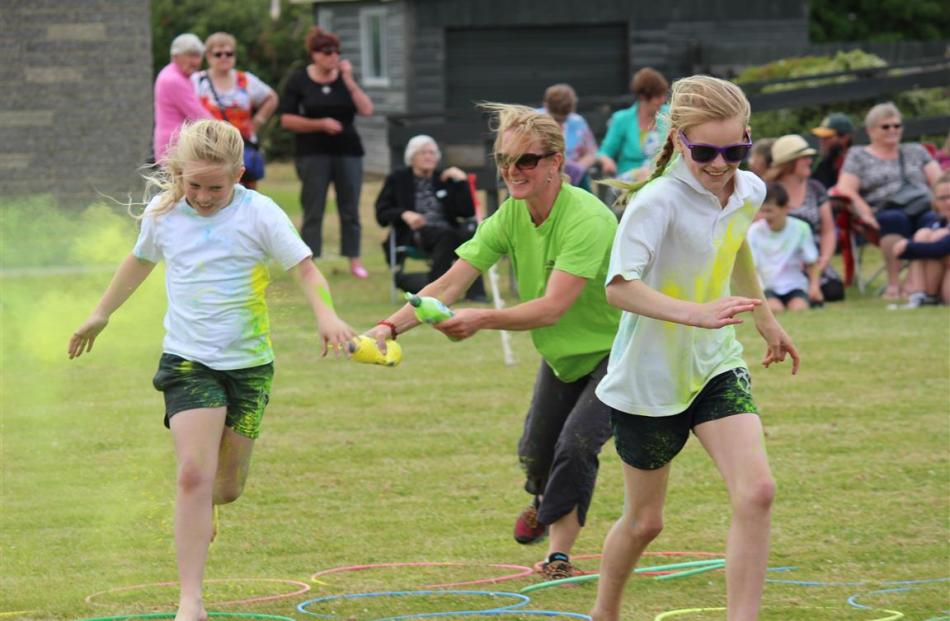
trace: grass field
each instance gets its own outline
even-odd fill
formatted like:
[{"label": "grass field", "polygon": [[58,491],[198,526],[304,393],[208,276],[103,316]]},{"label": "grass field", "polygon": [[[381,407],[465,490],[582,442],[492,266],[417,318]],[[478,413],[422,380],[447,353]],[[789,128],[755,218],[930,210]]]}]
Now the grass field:
[{"label": "grass field", "polygon": [[[527,502],[514,452],[539,359],[526,334],[513,334],[517,365],[504,367],[497,333],[489,332],[455,345],[424,326],[401,338],[405,360],[393,369],[319,358],[317,336],[302,297],[287,277],[278,274],[269,294],[277,368],[274,391],[243,498],[222,510],[222,528],[207,569],[209,609],[313,618],[295,611],[296,603],[315,597],[475,580],[513,572],[491,564],[533,565],[544,548],[518,546],[511,537],[512,520]],[[161,425],[162,399],[150,384],[161,346],[164,288],[157,272],[115,316],[90,356],[68,362],[65,353],[68,336],[94,305],[112,273],[94,266],[113,265],[130,249],[136,233],[128,218],[99,211],[67,226],[39,210],[17,220],[6,205],[2,230],[0,418],[0,619],[70,619],[174,609],[175,587],[149,586],[86,597],[107,590],[176,580],[172,528],[175,468],[170,435]],[[770,574],[770,579],[850,584],[811,586],[773,582],[767,584],[762,619],[769,621],[860,621],[903,618],[914,621],[950,619],[950,312],[945,308],[888,312],[883,302],[849,292],[848,302],[781,319],[804,355],[801,373],[792,378],[786,365],[764,371],[758,364],[763,349],[751,326],[739,327],[768,437],[769,454],[778,485],[770,566],[796,568]],[[723,552],[729,513],[723,484],[694,439],[673,467],[664,531],[650,550]],[[321,259],[340,312],[356,329],[365,329],[393,310],[371,205],[380,184],[369,180],[363,192],[364,252],[371,279],[354,281],[340,257]],[[638,576],[628,585],[624,620],[649,621],[667,610],[724,606],[724,577],[719,572],[662,582]],[[363,621],[407,613],[494,608],[514,601],[468,594],[340,600],[312,607],[315,612]],[[619,461],[610,442],[603,450],[599,486],[576,554],[596,554],[623,501]],[[595,586],[537,590],[528,609],[588,612]],[[271,166],[263,188],[296,216],[296,185],[288,166]],[[402,567],[330,574],[311,582],[312,573],[337,566],[407,561],[459,563],[425,568]],[[311,586],[307,594],[259,604],[214,605],[218,602],[296,591],[298,582]],[[529,577],[470,588],[513,592],[539,580]],[[337,251],[335,211],[327,214],[327,250]],[[675,618],[722,621],[724,612],[701,612]],[[57,268],[79,262],[91,267],[80,272]],[[584,569],[597,570],[593,560],[579,562]]]}]

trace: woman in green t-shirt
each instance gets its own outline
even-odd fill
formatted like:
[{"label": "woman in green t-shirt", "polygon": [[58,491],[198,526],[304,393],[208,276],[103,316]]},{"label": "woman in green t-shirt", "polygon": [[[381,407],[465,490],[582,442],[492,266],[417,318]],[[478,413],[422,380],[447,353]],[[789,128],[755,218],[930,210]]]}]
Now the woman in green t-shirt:
[{"label": "woman in green t-shirt", "polygon": [[[592,194],[569,184],[564,174],[564,139],[559,125],[548,115],[522,106],[487,103],[484,107],[497,115],[495,161],[510,197],[480,225],[474,237],[456,250],[459,258],[444,275],[420,291],[420,295],[436,297],[447,305],[463,297],[471,284],[504,255],[509,256],[516,273],[521,303],[509,308],[470,308],[457,310],[453,317],[435,326],[452,339],[466,339],[482,329],[528,330],[542,359],[519,448],[519,457],[526,474],[525,489],[535,498],[516,520],[514,535],[519,543],[532,543],[549,534],[548,553],[541,565],[544,576],[553,579],[576,574],[568,556],[585,520],[597,476],[599,451],[611,434],[607,409],[594,398],[593,390],[606,370],[607,358],[619,320],[619,311],[607,304],[604,287],[611,246],[617,223],[611,211]],[[385,341],[418,325],[411,307],[407,305],[367,332],[384,348]]]}]

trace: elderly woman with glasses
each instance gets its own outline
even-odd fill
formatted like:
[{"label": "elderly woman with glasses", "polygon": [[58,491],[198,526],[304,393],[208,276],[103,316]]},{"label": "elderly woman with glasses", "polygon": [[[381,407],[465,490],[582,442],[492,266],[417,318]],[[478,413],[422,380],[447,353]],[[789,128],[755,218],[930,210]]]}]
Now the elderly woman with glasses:
[{"label": "elderly woman with glasses", "polygon": [[901,144],[902,122],[900,111],[893,103],[882,103],[871,108],[865,119],[865,127],[871,143],[867,146],[856,146],[849,149],[836,186],[839,194],[849,199],[862,223],[880,233],[880,247],[887,267],[888,284],[883,297],[887,299],[897,299],[901,296],[900,283],[900,262],[892,251],[894,246],[899,240],[911,238],[917,230],[932,223],[936,216],[928,209],[913,214],[899,208],[889,208],[888,202],[905,183],[918,188],[922,194],[932,194],[931,188],[940,176],[940,167],[921,144]]},{"label": "elderly woman with glasses", "polygon": [[170,49],[171,62],[162,69],[157,76],[154,87],[154,118],[153,153],[156,164],[162,160],[175,133],[184,122],[212,118],[210,113],[202,106],[190,80],[190,76],[200,68],[204,46],[196,34],[186,33],[177,36],[172,42]]},{"label": "elderly woman with glasses", "polygon": [[[390,226],[397,246],[415,245],[432,258],[428,282],[434,281],[447,271],[456,260],[455,249],[470,238],[474,232],[463,222],[476,216],[474,202],[466,173],[455,166],[442,170],[438,168],[442,155],[435,140],[427,135],[417,135],[408,141],[404,155],[405,167],[388,174],[375,205],[377,222],[382,226]],[[480,277],[465,297],[482,302],[486,299],[483,283]]]},{"label": "elderly woman with glasses", "polygon": [[[617,221],[612,212],[593,195],[568,183],[564,174],[565,144],[561,127],[550,115],[522,106],[485,103],[484,108],[496,114],[497,133],[494,145],[496,165],[510,195],[496,212],[482,222],[473,238],[455,250],[459,258],[443,276],[421,290],[419,295],[436,297],[447,305],[459,300],[478,277],[505,255],[511,257],[522,302],[506,309],[464,308],[434,326],[452,339],[465,339],[484,329],[528,331],[542,359],[518,452],[526,476],[525,489],[534,500],[517,518],[513,535],[520,544],[532,543],[549,534],[548,553],[541,567],[548,578],[562,578],[576,573],[568,556],[585,520],[593,493],[601,447],[611,435],[609,409],[594,398],[594,389],[606,370],[607,359],[619,321],[619,311],[607,303],[604,285]],[[409,304],[367,332],[380,345],[419,324]]]},{"label": "elderly woman with glasses", "polygon": [[[205,41],[206,57],[210,69],[192,74],[191,79],[202,104],[215,118],[229,122],[240,131],[245,142],[245,149],[259,149],[257,133],[275,111],[278,101],[276,92],[252,73],[235,70],[237,45],[234,37],[228,33],[218,32],[209,36]],[[245,187],[254,188],[262,171],[252,172],[249,166],[240,180]]]},{"label": "elderly woman with glasses", "polygon": [[295,134],[295,162],[297,174],[301,181],[301,203],[304,213],[301,236],[313,252],[314,257],[320,257],[322,249],[322,225],[329,183],[334,182],[341,233],[341,254],[349,258],[351,273],[358,278],[367,278],[368,274],[360,259],[360,238],[361,228],[358,208],[362,181],[363,147],[354,122],[356,115],[369,116],[373,113],[373,103],[355,80],[351,63],[340,57],[340,42],[337,36],[314,25],[309,31],[305,41],[310,63],[289,78],[280,106],[281,127]]}]

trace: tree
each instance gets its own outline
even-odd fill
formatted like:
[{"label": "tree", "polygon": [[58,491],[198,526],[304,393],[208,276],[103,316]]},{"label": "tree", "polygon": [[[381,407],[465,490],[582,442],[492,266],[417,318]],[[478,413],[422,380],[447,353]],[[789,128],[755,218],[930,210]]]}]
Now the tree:
[{"label": "tree", "polygon": [[950,39],[950,11],[945,0],[811,0],[809,4],[810,10],[810,39],[817,43],[847,41],[885,42],[907,40],[937,40]]}]

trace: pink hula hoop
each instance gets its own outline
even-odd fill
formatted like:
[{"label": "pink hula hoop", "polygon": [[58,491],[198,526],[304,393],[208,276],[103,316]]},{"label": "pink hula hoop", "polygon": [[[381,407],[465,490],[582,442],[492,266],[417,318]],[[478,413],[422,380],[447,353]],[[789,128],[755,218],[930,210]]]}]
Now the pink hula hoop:
[{"label": "pink hula hoop", "polygon": [[[338,573],[342,573],[394,567],[428,567],[469,566],[478,564],[476,563],[444,562],[395,562],[345,566],[333,568],[316,572],[310,577],[311,581],[316,581],[322,576]],[[431,589],[442,588],[453,588],[463,586],[494,583],[511,580],[531,575],[535,572],[533,568],[519,565],[501,563],[497,564],[492,563],[484,566],[505,569],[515,570],[517,572],[496,577],[466,581],[426,585],[419,587]]]},{"label": "pink hula hoop", "polygon": [[[205,584],[214,583],[249,582],[273,582],[298,586],[299,590],[282,594],[252,597],[244,599],[215,602],[206,602],[210,606],[243,605],[260,603],[293,597],[307,592],[311,589],[310,585],[300,581],[281,579],[259,578],[234,578],[230,579],[214,579],[204,580]],[[87,596],[85,602],[94,606],[108,606],[112,604],[104,604],[93,601],[95,598],[105,594],[124,592],[152,587],[169,587],[178,586],[179,582],[159,582],[120,587],[100,591]]]}]

